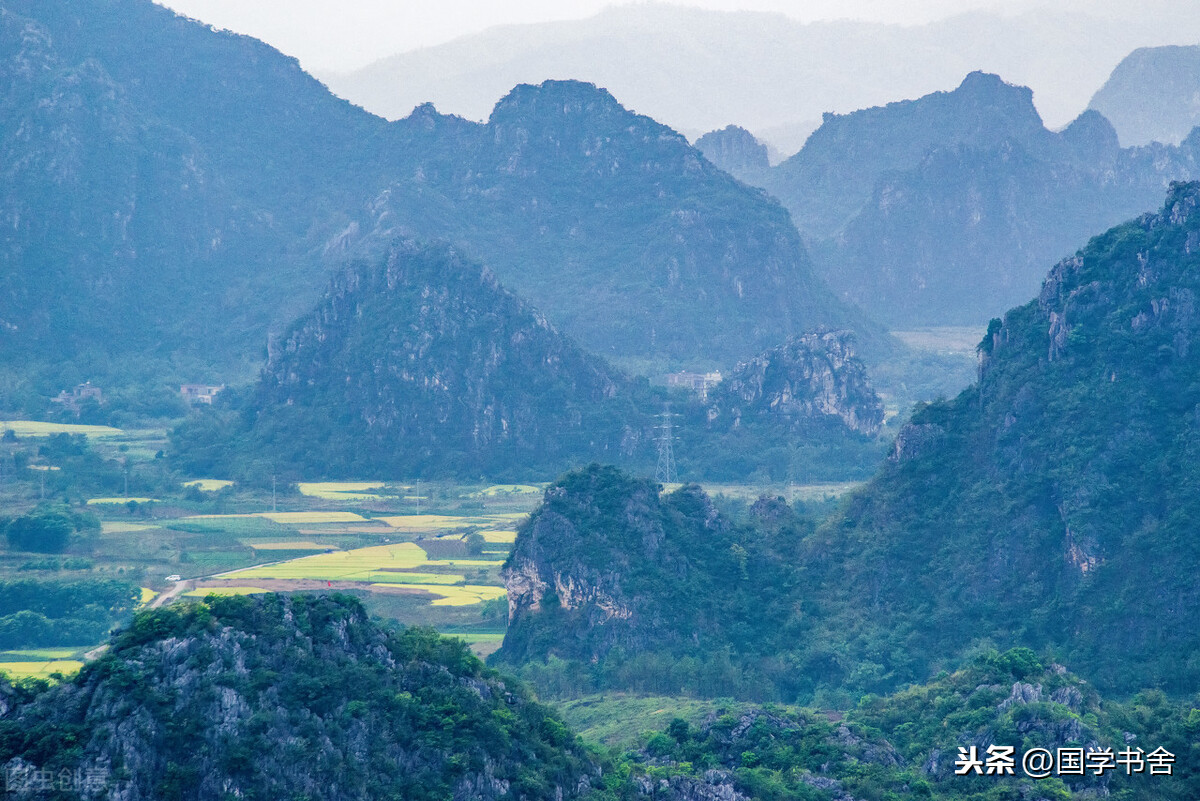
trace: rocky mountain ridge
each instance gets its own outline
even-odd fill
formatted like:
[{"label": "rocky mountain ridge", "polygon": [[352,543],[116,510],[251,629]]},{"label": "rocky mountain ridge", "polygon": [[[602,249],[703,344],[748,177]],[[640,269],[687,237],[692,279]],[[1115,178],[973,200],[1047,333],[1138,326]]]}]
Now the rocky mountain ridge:
[{"label": "rocky mountain ridge", "polygon": [[[1187,663],[1192,634],[1178,622],[1200,604],[1189,578],[1198,557],[1188,532],[1195,504],[1189,487],[1196,416],[1196,264],[1200,254],[1200,184],[1174,184],[1162,209],[1112,229],[1051,269],[1038,298],[994,320],[981,344],[980,382],[954,399],[921,407],[898,439],[895,456],[841,516],[812,541],[808,565],[814,580],[838,589],[836,630],[877,633],[890,643],[891,654],[946,652],[983,636],[1002,643],[1058,649],[1077,671],[1102,688],[1151,685],[1183,692],[1200,682]],[[884,673],[901,667],[889,660],[879,663]]]},{"label": "rocky mountain ridge", "polygon": [[1124,146],[1137,146],[1157,142],[1170,145],[1180,144],[1200,122],[1200,45],[1138,48],[1121,61],[1090,101],[1089,108],[1099,112],[1112,122]]},{"label": "rocky mountain ridge", "polygon": [[[397,237],[448,241],[482,261],[587,349],[645,367],[695,359],[730,363],[816,325],[850,326],[881,339],[877,329],[839,303],[814,276],[802,243],[781,206],[714,168],[675,131],[629,111],[597,87],[568,81],[518,87],[499,103],[490,124],[473,123],[422,107],[406,119],[391,124],[333,96],[290,59],[255,40],[209,29],[146,0],[93,0],[56,6],[22,0],[6,5],[0,27],[6,169],[12,178],[0,199],[6,224],[0,246],[15,267],[0,278],[0,341],[5,357],[36,371],[32,380],[47,396],[68,383],[120,374],[119,381],[223,380],[254,375],[264,343],[312,304],[329,276],[351,258],[377,258]],[[143,43],[136,58],[127,44],[131,37]],[[69,315],[60,298],[76,297]],[[632,311],[614,320],[613,305]]]},{"label": "rocky mountain ridge", "polygon": [[813,333],[793,338],[736,367],[732,374],[719,385],[708,400],[706,414],[710,428],[738,428],[743,416],[770,416],[795,429],[824,418],[838,419],[847,429],[869,436],[879,433],[884,418],[883,405],[870,386],[863,364],[855,358],[851,333],[839,331]]},{"label": "rocky mountain ridge", "polygon": [[1095,111],[1087,111],[1058,133],[1043,126],[1029,89],[1009,84],[997,76],[974,71],[954,90],[841,115],[829,115],[799,153],[768,171],[741,175],[782,199],[813,252],[816,271],[840,294],[892,328],[978,324],[1036,291],[1046,265],[1075,250],[1093,234],[1156,205],[1169,182],[1199,176],[1197,140],[1189,139],[1175,148],[1161,145],[1122,149],[1111,125]]},{"label": "rocky mountain ridge", "polygon": [[[525,694],[482,667],[463,645],[418,628],[392,633],[371,624],[362,606],[350,597],[269,596],[263,599],[225,598],[145,613],[117,638],[109,652],[84,668],[78,677],[25,700],[10,692],[0,717],[6,772],[18,778],[32,771],[53,771],[55,791],[60,776],[85,776],[90,785],[76,787],[77,796],[113,799],[210,798],[229,794],[245,798],[293,797],[299,794],[326,799],[363,799],[394,795],[412,799],[466,797],[483,799],[584,797],[600,779],[599,770],[561,723]],[[10,787],[20,797],[45,797],[37,781]]]}]

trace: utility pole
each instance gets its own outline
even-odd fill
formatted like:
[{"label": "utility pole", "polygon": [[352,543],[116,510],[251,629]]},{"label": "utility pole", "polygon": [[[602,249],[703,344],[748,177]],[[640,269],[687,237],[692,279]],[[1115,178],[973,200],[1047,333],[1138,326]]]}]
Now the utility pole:
[{"label": "utility pole", "polygon": [[272,480],[272,512],[277,512],[276,497],[276,477],[273,473]]},{"label": "utility pole", "polygon": [[418,479],[415,486],[416,494],[415,504],[416,502],[416,513],[417,515],[421,514],[420,509],[421,494],[420,487],[420,482]]},{"label": "utility pole", "polygon": [[664,404],[664,409],[660,416],[661,421],[657,429],[657,450],[658,458],[655,475],[655,480],[663,484],[674,483],[677,479],[677,472],[672,443],[673,438],[671,422],[672,414],[669,409],[669,404]]}]

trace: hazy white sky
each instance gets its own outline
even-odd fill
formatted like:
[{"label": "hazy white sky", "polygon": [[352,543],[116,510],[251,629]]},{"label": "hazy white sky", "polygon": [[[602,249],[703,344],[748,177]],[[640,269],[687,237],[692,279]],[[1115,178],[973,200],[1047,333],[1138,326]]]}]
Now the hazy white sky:
[{"label": "hazy white sky", "polygon": [[[398,52],[440,43],[496,25],[585,18],[615,3],[610,0],[261,0],[155,0],[177,11],[218,27],[254,36],[299,59],[308,70],[349,70]],[[1012,12],[1016,7],[1036,4],[1034,0],[804,0],[688,0],[676,4],[720,10],[747,10],[780,12],[802,21],[842,18],[917,24],[969,10],[987,8]],[[1055,4],[1089,8],[1098,0],[1061,0]]]}]

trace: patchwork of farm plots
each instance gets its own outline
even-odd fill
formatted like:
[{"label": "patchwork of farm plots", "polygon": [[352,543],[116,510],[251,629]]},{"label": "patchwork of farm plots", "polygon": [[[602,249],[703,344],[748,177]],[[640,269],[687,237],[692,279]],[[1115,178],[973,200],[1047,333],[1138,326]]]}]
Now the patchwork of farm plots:
[{"label": "patchwork of farm plots", "polygon": [[49,679],[54,673],[68,676],[77,672],[83,665],[83,649],[63,648],[47,648],[0,651],[0,672],[12,681],[27,678]]},{"label": "patchwork of farm plots", "polygon": [[[445,619],[435,608],[481,609],[481,605],[506,595],[498,573],[515,539],[517,526],[536,502],[541,489],[530,485],[502,485],[468,493],[472,505],[480,508],[485,501],[491,508],[481,512],[389,514],[386,510],[363,512],[360,503],[368,499],[405,503],[405,494],[415,488],[374,482],[324,482],[299,485],[303,495],[322,508],[309,510],[190,516],[169,521],[172,528],[202,534],[254,553],[252,565],[226,570],[205,570],[203,564],[182,572],[188,584],[183,597],[202,597],[209,594],[250,594],[281,591],[352,590],[381,598],[402,596],[431,611],[409,622],[440,624]],[[460,614],[452,623],[470,624]]]}]

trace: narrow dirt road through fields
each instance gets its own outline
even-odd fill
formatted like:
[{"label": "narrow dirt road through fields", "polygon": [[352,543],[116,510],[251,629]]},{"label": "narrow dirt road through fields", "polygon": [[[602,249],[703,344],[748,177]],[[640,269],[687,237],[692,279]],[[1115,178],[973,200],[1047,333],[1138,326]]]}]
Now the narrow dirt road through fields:
[{"label": "narrow dirt road through fields", "polygon": [[150,604],[148,608],[152,609],[161,607],[173,599],[192,588],[193,584],[193,580],[180,580],[175,583],[173,588],[157,596]]}]

